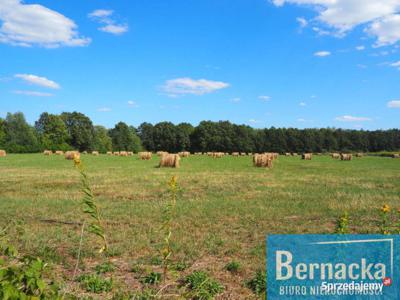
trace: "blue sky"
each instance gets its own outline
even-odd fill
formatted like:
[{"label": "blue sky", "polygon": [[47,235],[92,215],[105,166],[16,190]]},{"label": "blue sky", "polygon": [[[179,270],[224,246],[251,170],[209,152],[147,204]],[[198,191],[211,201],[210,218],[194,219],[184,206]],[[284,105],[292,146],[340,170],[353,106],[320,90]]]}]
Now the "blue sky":
[{"label": "blue sky", "polygon": [[255,127],[333,127],[374,129],[398,128],[400,112],[400,0],[182,0],[110,1],[86,0],[35,1],[0,0],[0,118],[8,112],[23,111],[31,124],[45,111],[53,113],[77,110],[90,116],[95,123],[111,127],[120,120],[136,126],[145,121],[154,123],[164,121],[197,123],[202,120],[226,120]]}]

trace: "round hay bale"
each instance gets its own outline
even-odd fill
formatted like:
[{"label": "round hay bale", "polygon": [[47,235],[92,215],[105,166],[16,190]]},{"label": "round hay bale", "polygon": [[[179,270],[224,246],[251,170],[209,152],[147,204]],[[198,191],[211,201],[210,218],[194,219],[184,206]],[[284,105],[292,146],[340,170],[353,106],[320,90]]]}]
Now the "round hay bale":
[{"label": "round hay bale", "polygon": [[64,151],[58,150],[54,153],[57,155],[64,155]]},{"label": "round hay bale", "polygon": [[80,158],[80,153],[77,151],[66,151],[64,155],[65,159],[70,160],[74,160],[76,158]]},{"label": "round hay bale", "polygon": [[351,154],[344,154],[342,153],[340,157],[342,161],[351,161],[353,157],[353,155]]},{"label": "round hay bale", "polygon": [[272,156],[268,153],[264,154],[255,154],[253,157],[253,164],[255,167],[272,168],[273,166],[273,156]]},{"label": "round hay bale", "polygon": [[160,160],[159,167],[164,167],[179,168],[180,166],[180,156],[177,154],[164,154],[161,158]]},{"label": "round hay bale", "polygon": [[152,153],[150,152],[139,152],[138,155],[141,160],[150,160],[152,157]]},{"label": "round hay bale", "polygon": [[301,160],[311,160],[312,158],[312,153],[303,153],[301,158],[303,159]]},{"label": "round hay bale", "polygon": [[92,151],[92,155],[97,156],[99,156],[99,152],[97,151]]},{"label": "round hay bale", "polygon": [[6,157],[7,155],[6,151],[4,150],[0,150],[0,157]]},{"label": "round hay bale", "polygon": [[50,150],[44,150],[43,154],[46,156],[49,156],[53,154],[54,153]]},{"label": "round hay bale", "polygon": [[339,159],[340,158],[340,154],[338,153],[332,153],[331,156],[333,159]]},{"label": "round hay bale", "polygon": [[181,151],[183,152],[179,152],[178,155],[181,157],[189,157],[190,156],[190,152],[186,151]]}]

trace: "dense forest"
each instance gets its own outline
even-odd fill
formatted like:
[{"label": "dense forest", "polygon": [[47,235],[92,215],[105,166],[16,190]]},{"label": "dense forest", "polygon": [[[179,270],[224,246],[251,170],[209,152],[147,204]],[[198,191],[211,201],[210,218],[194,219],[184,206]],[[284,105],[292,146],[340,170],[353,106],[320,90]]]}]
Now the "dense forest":
[{"label": "dense forest", "polygon": [[136,152],[144,149],[150,151],[164,150],[170,152],[176,152],[184,150],[195,152],[219,151],[226,152],[304,152],[357,151],[373,152],[380,151],[396,151],[400,149],[400,129],[367,131],[361,130],[348,130],[329,128],[314,129],[278,128],[255,129],[246,125],[238,125],[225,121],[214,122],[210,121],[202,121],[197,127],[187,123],[174,124],[170,122],[161,122],[154,125],[149,123],[143,123],[137,128],[120,122],[110,129],[93,124],[90,118],[79,112],[65,112],[59,115],[43,113],[33,126],[28,124],[23,114],[19,112],[14,114],[8,113],[5,119],[0,118],[0,148],[12,153],[26,153],[43,151],[45,149],[54,150],[66,150],[73,149],[81,151],[89,151],[96,150],[103,153],[107,151],[131,151]]}]

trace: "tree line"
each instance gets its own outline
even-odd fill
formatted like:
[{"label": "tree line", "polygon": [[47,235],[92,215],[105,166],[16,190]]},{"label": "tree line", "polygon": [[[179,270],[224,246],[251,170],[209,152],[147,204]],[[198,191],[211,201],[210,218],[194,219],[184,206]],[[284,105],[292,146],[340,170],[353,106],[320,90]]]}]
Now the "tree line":
[{"label": "tree line", "polygon": [[5,119],[0,118],[0,148],[12,153],[28,153],[39,152],[45,149],[53,151],[60,150],[98,151],[104,153],[108,151],[130,151],[137,152],[142,150],[153,151],[167,151],[172,153],[181,151],[204,152],[216,151],[223,152],[276,152],[280,153],[289,152],[308,152],[357,151],[369,152],[386,151],[396,151],[400,149],[400,129],[367,131],[363,130],[348,130],[331,128],[309,129],[283,128],[275,128],[255,129],[246,125],[237,125],[227,121],[214,122],[210,121],[202,121],[197,127],[187,123],[174,124],[170,122],[161,122],[154,125],[146,122],[136,128],[120,121],[111,130],[99,125],[94,125],[90,118],[79,112],[64,112],[59,115],[43,112],[33,126],[27,123],[23,113],[8,113]]}]

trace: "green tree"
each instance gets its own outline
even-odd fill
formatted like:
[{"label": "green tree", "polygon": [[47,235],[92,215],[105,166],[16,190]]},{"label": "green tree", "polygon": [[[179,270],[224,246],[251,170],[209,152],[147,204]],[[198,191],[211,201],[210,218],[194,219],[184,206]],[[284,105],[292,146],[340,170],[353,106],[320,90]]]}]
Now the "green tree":
[{"label": "green tree", "polygon": [[105,153],[108,151],[112,151],[112,140],[110,136],[108,135],[108,131],[105,127],[101,126],[95,126],[94,129],[94,149],[100,152],[101,153]]},{"label": "green tree", "polygon": [[80,151],[89,151],[94,149],[94,127],[90,118],[81,113],[75,112],[69,113],[65,112],[60,115],[65,124],[69,135],[69,142],[72,147]]},{"label": "green tree", "polygon": [[46,112],[41,114],[39,120],[35,122],[35,128],[39,135],[39,138],[41,142],[42,148],[47,149],[54,151],[59,150],[66,150],[70,148],[68,144],[68,132],[65,124],[60,116],[52,114]]},{"label": "green tree", "polygon": [[176,126],[176,131],[177,151],[179,151],[190,150],[191,146],[190,137],[194,130],[194,128],[191,124],[187,123],[181,123]]},{"label": "green tree", "polygon": [[173,153],[178,151],[177,142],[177,138],[176,129],[175,125],[170,122],[163,122],[156,124],[154,127],[154,134],[155,148],[158,152],[159,150],[163,151],[167,151]]},{"label": "green tree", "polygon": [[4,146],[6,133],[5,130],[6,124],[4,119],[0,118],[0,148],[3,148]]},{"label": "green tree", "polygon": [[22,112],[18,112],[14,114],[8,113],[5,122],[5,131],[4,144],[6,151],[13,153],[27,153],[36,152],[40,150],[38,140],[34,128],[29,125],[26,121],[24,116]]},{"label": "green tree", "polygon": [[134,129],[123,122],[119,122],[114,128],[109,131],[109,134],[112,140],[112,146],[115,151],[130,151],[137,152],[141,150],[141,146],[140,139],[137,135]]},{"label": "green tree", "polygon": [[148,151],[155,151],[156,149],[154,139],[154,127],[151,123],[143,122],[138,128],[138,134],[141,140],[143,147]]}]

